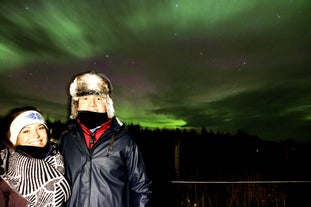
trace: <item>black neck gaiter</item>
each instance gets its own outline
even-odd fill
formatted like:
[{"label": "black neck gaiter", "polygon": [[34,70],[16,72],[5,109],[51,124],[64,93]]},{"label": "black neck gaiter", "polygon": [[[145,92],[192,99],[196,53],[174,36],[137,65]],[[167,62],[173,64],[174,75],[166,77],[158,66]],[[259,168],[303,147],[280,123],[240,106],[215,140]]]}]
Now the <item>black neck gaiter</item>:
[{"label": "black neck gaiter", "polygon": [[80,123],[87,127],[89,129],[91,129],[96,128],[96,127],[101,125],[109,120],[107,113],[103,113],[87,111],[78,111],[77,119],[81,122]]},{"label": "black neck gaiter", "polygon": [[16,147],[16,151],[20,152],[21,153],[30,157],[36,158],[39,159],[44,159],[48,154],[50,149],[50,145],[48,143],[45,147],[29,146],[23,145],[25,146],[20,145]]}]

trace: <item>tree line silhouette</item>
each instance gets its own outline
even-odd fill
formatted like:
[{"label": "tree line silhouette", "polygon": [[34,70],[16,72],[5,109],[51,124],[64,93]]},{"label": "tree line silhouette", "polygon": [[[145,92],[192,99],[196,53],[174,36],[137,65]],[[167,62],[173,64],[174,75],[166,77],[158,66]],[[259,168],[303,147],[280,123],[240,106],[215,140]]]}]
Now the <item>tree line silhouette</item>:
[{"label": "tree line silhouette", "polygon": [[[133,135],[142,152],[149,175],[153,181],[152,206],[156,207],[175,206],[185,207],[189,206],[285,206],[285,200],[287,206],[296,206],[300,203],[304,205],[311,202],[309,198],[311,191],[311,171],[310,167],[311,159],[311,142],[304,143],[291,140],[276,142],[263,140],[242,130],[237,130],[236,134],[209,131],[203,126],[201,131],[180,129],[152,129],[144,128],[139,125],[130,123],[126,127]],[[171,181],[297,181],[307,181],[306,183],[288,184],[270,184],[267,191],[267,185],[253,185],[249,184],[233,185],[227,184],[223,185],[209,184],[204,185],[196,184],[177,184]],[[55,142],[65,129],[66,124],[60,121],[46,121]],[[269,202],[264,205],[257,202]],[[3,127],[0,134],[4,135]],[[254,205],[253,202],[259,203]],[[282,201],[284,205],[280,205]]]},{"label": "tree line silhouette", "polygon": [[[133,135],[141,149],[146,167],[153,182],[153,206],[183,206],[175,204],[182,200],[181,195],[188,197],[188,194],[183,195],[183,190],[171,181],[277,181],[311,181],[311,171],[309,165],[311,162],[311,143],[302,143],[291,140],[276,142],[263,140],[242,130],[237,130],[236,134],[207,131],[205,127],[199,132],[193,129],[189,130],[175,129],[152,129],[144,128],[136,124],[128,124],[127,128]],[[307,193],[311,193],[310,185],[303,184],[297,185],[293,188],[286,186],[285,191],[286,196],[291,195],[291,199],[297,204],[297,195],[301,203]],[[62,122],[58,121],[48,123],[51,127],[53,137],[57,138],[65,126]],[[203,189],[206,191],[217,191],[217,187],[210,185],[210,189]],[[293,190],[297,188],[304,192]],[[184,206],[190,206],[190,204],[184,204]],[[278,187],[274,184],[273,188]],[[275,192],[277,189],[271,189]]]}]

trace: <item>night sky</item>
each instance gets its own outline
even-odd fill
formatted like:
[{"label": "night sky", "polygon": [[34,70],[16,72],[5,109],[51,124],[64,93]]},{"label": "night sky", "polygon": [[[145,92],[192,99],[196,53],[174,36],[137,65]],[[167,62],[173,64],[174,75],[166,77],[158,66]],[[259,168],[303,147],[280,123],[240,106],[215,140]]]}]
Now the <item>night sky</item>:
[{"label": "night sky", "polygon": [[67,120],[69,113],[69,98],[68,87],[74,75],[81,72],[93,70],[106,74],[112,82],[114,91],[112,96],[118,118],[125,123],[139,124],[144,127],[171,128],[198,128],[234,134],[240,129],[266,140],[285,140],[310,141],[311,109],[311,0],[121,0],[98,0],[82,1],[54,0],[26,1],[2,0],[0,4],[0,114],[4,116],[11,108],[27,105],[37,106],[50,120]]}]

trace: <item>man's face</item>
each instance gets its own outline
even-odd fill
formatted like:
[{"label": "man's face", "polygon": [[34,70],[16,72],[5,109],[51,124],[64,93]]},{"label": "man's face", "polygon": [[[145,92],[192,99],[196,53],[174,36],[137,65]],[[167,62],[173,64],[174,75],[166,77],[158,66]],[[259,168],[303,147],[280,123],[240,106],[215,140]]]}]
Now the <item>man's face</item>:
[{"label": "man's face", "polygon": [[94,112],[105,113],[106,111],[106,106],[107,102],[106,101],[106,96],[94,95],[87,95],[85,96],[79,97],[78,102],[78,111],[89,111]]}]

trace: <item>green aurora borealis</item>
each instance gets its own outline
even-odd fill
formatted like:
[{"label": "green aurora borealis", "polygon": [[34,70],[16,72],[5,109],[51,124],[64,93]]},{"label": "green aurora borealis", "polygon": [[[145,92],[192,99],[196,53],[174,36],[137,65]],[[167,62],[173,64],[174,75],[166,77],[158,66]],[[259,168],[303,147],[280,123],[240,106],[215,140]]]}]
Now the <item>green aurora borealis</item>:
[{"label": "green aurora borealis", "polygon": [[73,75],[86,70],[96,70],[105,73],[111,80],[114,87],[113,98],[118,117],[125,123],[138,123],[145,127],[160,128],[205,128],[215,131],[235,133],[239,128],[268,140],[295,139],[301,141],[311,141],[310,133],[311,117],[311,23],[311,0],[156,0],[112,0],[68,1],[64,0],[44,1],[7,1],[0,2],[0,87],[2,94],[0,98],[0,113],[4,114],[13,107],[25,105],[33,105],[39,107],[51,119],[65,120],[68,116],[68,87]]}]

